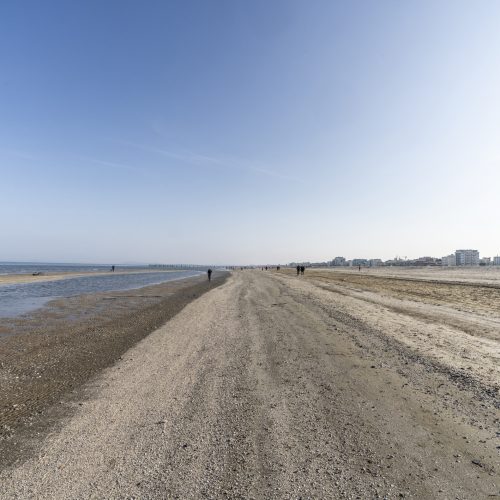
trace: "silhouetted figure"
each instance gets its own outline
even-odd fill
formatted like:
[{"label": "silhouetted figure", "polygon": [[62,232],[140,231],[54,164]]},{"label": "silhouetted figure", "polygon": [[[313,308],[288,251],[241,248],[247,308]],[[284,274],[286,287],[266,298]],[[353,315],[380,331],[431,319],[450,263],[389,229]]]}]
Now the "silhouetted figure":
[{"label": "silhouetted figure", "polygon": [[304,275],[305,267],[306,266],[301,266],[300,269],[301,275]]},{"label": "silhouetted figure", "polygon": [[277,271],[281,270],[280,269],[280,266],[277,266]]},{"label": "silhouetted figure", "polygon": [[114,272],[115,271],[115,267],[113,264],[111,267],[111,272]]},{"label": "silhouetted figure", "polygon": [[297,265],[296,267],[297,273],[298,276],[300,273],[300,269],[301,269],[299,265]]},{"label": "silhouetted figure", "polygon": [[362,270],[361,269],[361,265],[358,266],[358,271]]},{"label": "silhouetted figure", "polygon": [[209,283],[211,281],[212,271],[213,270],[209,268],[207,271],[208,279]]}]

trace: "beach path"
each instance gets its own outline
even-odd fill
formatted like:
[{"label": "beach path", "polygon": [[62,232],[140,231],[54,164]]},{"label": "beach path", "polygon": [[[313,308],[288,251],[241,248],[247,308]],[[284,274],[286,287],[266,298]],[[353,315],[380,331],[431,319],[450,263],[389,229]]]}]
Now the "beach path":
[{"label": "beach path", "polygon": [[[86,396],[60,428],[47,438],[36,455],[0,474],[0,498],[357,498],[483,498],[500,493],[494,422],[499,417],[487,376],[465,383],[450,367],[383,330],[394,324],[383,319],[399,312],[334,291],[330,291],[298,277],[256,270],[234,272],[226,283],[188,304],[182,311],[127,352],[123,359],[94,379],[85,389]],[[430,321],[412,317],[411,329],[425,328]],[[379,308],[378,324],[362,307]]]}]

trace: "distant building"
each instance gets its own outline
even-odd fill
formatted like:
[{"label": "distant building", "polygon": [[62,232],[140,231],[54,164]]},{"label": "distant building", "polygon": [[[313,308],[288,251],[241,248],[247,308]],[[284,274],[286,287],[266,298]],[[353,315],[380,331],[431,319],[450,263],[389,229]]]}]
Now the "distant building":
[{"label": "distant building", "polygon": [[343,257],[336,257],[331,261],[331,265],[334,266],[346,266],[346,259]]},{"label": "distant building", "polygon": [[385,261],[385,266],[408,266],[410,263],[410,261],[403,259],[399,257],[394,257],[396,258]]},{"label": "distant building", "polygon": [[450,254],[450,255],[442,257],[441,261],[441,265],[447,267],[454,266],[458,265],[456,263],[456,255],[454,254]]},{"label": "distant building", "polygon": [[491,258],[489,257],[484,257],[479,260],[479,265],[483,266],[487,266],[491,265]]},{"label": "distant building", "polygon": [[500,265],[500,256],[496,256],[494,257],[493,258],[493,265]]},{"label": "distant building", "polygon": [[479,265],[479,251],[475,250],[468,249],[466,250],[456,250],[455,254],[456,258],[456,266],[475,266]]},{"label": "distant building", "polygon": [[412,265],[419,266],[433,266],[441,264],[441,260],[433,257],[427,256],[423,256],[425,257],[420,257],[414,260],[412,264]]},{"label": "distant building", "polygon": [[353,259],[351,265],[355,267],[360,266],[368,266],[369,262],[367,259]]},{"label": "distant building", "polygon": [[380,259],[370,259],[369,262],[369,266],[372,267],[376,267],[381,266],[383,265],[383,261]]}]

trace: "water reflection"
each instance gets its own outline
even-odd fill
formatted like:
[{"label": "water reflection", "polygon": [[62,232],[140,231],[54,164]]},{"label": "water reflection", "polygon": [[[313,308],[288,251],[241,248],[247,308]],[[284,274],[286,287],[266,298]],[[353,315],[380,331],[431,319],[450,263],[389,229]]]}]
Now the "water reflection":
[{"label": "water reflection", "polygon": [[156,272],[125,274],[108,274],[100,276],[87,276],[35,283],[15,284],[0,286],[0,317],[15,317],[38,308],[53,299],[61,297],[68,297],[90,293],[125,290],[133,289],[179,279],[200,275],[200,271],[176,271],[174,272]]}]

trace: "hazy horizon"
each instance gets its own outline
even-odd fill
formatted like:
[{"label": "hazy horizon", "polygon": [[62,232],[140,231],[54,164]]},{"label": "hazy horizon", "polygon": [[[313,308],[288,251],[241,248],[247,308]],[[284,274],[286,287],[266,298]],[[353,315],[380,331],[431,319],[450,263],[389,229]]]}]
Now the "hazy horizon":
[{"label": "hazy horizon", "polygon": [[426,1],[407,3],[388,1],[359,4],[350,2],[258,1],[248,3],[195,0],[167,2],[19,2],[0,5],[0,112],[1,235],[0,260],[81,263],[108,262],[250,264],[332,260],[336,255],[348,258],[441,257],[461,248],[472,248],[489,257],[500,254],[500,237],[495,218],[499,208],[500,154],[500,39],[498,2]]},{"label": "hazy horizon", "polygon": [[[74,265],[79,266],[108,266],[113,265],[118,266],[131,267],[135,266],[140,267],[144,267],[153,265],[163,265],[167,266],[174,265],[203,266],[209,265],[224,266],[234,266],[236,267],[243,266],[281,265],[286,266],[292,263],[300,263],[304,262],[317,263],[326,263],[330,262],[336,257],[344,257],[348,261],[355,259],[375,259],[379,258],[368,255],[344,256],[337,255],[333,257],[313,261],[306,259],[294,259],[286,261],[239,262],[187,262],[181,261],[177,262],[143,261],[111,261],[107,262],[99,261],[42,261],[38,260],[22,261],[6,260],[0,261],[0,265],[55,265],[70,266]],[[413,260],[419,257],[427,257],[440,258],[445,256],[429,255],[414,256],[395,256],[389,259],[381,259],[383,262],[397,258],[404,260]],[[480,258],[487,257],[493,258],[498,255],[484,255],[480,253]],[[455,253],[454,251],[449,253]]]}]

